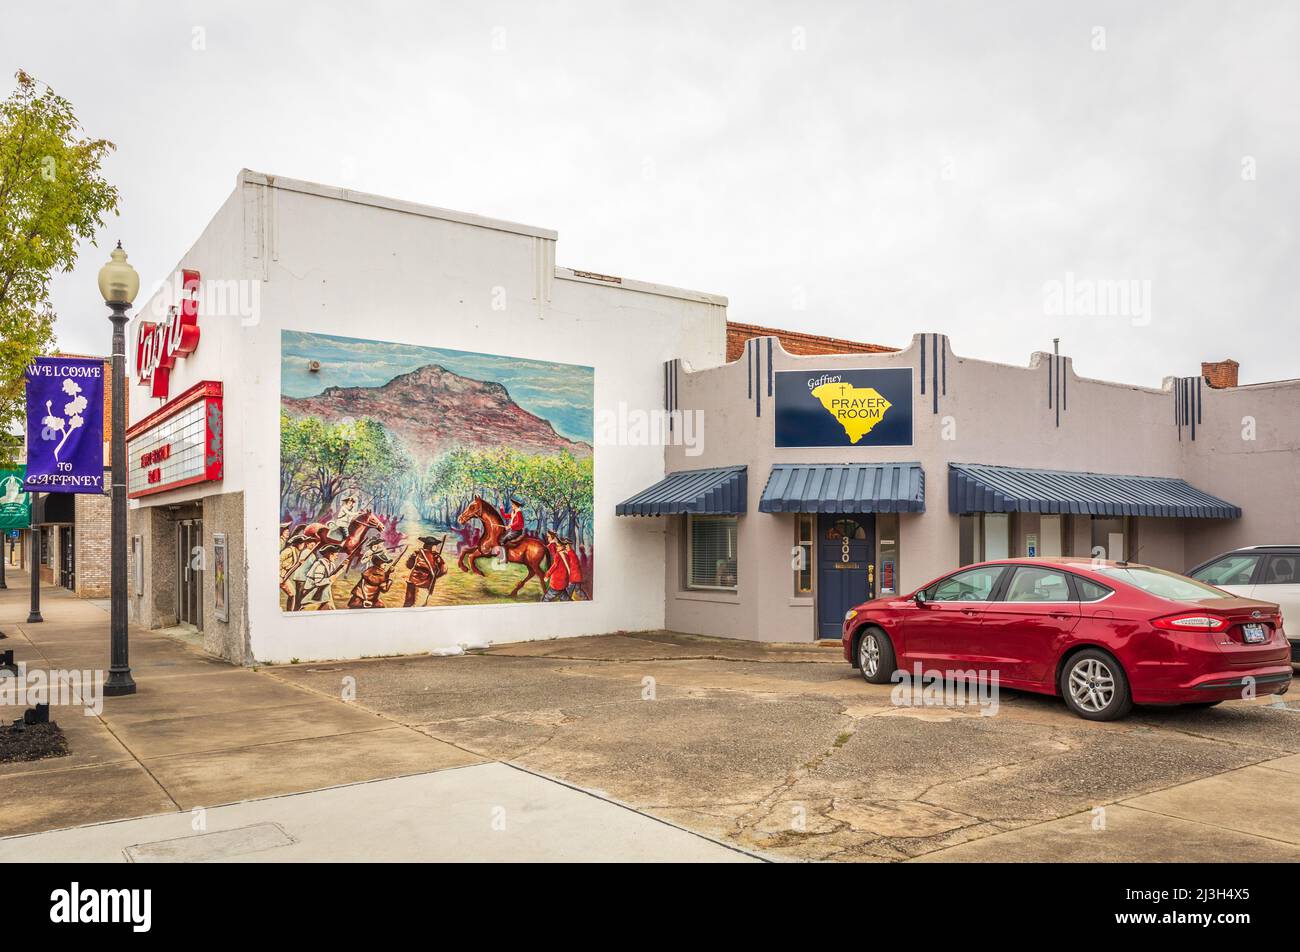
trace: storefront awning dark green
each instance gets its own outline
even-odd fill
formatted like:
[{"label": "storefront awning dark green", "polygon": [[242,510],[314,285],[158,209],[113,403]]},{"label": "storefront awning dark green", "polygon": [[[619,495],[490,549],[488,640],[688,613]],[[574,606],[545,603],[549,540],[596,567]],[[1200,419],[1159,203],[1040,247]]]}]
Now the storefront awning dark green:
[{"label": "storefront awning dark green", "polygon": [[657,516],[689,513],[728,514],[744,514],[747,504],[747,470],[745,465],[670,473],[666,478],[616,506],[617,515]]},{"label": "storefront awning dark green", "polygon": [[994,512],[1013,512],[1200,518],[1240,518],[1243,512],[1239,507],[1195,488],[1182,479],[1167,477],[1100,474],[1096,473],[1031,469],[973,464],[949,464],[949,508],[952,513]]},{"label": "storefront awning dark green", "polygon": [[761,512],[833,513],[921,512],[925,510],[924,472],[919,463],[881,463],[873,464],[774,464],[759,503]]}]

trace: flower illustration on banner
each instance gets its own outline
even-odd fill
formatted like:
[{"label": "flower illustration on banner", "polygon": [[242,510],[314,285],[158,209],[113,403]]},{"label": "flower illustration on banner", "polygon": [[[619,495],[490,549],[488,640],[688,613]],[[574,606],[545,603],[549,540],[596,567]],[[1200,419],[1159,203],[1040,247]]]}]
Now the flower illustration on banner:
[{"label": "flower illustration on banner", "polygon": [[62,386],[63,392],[71,398],[62,408],[67,419],[53,415],[51,399],[46,401],[47,415],[42,421],[45,427],[45,439],[52,440],[55,432],[63,435],[54,449],[55,460],[59,461],[62,448],[73,431],[84,425],[83,414],[87,406],[87,401],[79,385],[71,379],[65,379]]}]

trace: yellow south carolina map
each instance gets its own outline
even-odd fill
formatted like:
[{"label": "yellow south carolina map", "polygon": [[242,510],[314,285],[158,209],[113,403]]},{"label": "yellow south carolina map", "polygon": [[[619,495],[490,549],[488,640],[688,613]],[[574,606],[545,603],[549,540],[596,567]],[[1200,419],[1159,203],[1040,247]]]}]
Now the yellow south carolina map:
[{"label": "yellow south carolina map", "polygon": [[857,443],[881,421],[892,404],[873,388],[859,388],[843,382],[824,383],[811,391],[811,395],[838,421],[853,444]]}]

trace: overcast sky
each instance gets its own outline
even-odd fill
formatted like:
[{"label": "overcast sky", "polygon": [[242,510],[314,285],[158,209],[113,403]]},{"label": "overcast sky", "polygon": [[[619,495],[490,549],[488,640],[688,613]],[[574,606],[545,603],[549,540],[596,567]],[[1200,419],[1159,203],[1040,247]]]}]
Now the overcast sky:
[{"label": "overcast sky", "polygon": [[[88,132],[118,144],[105,172],[122,191],[121,213],[55,289],[60,344],[66,351],[107,352],[110,328],[95,288],[96,269],[119,237],[148,286],[173,267],[232,189],[241,166],[557,229],[557,264],[728,295],[731,319],[902,346],[917,331],[948,332],[955,353],[1021,364],[1057,336],[1081,375],[1154,385],[1165,375],[1193,375],[1202,359],[1238,358],[1244,383],[1299,376],[1300,3],[1064,2],[615,3],[427,3],[49,2],[6,5],[0,51],[6,87],[21,66],[73,101]],[[1134,282],[1126,308],[1087,301],[1099,281]]]}]

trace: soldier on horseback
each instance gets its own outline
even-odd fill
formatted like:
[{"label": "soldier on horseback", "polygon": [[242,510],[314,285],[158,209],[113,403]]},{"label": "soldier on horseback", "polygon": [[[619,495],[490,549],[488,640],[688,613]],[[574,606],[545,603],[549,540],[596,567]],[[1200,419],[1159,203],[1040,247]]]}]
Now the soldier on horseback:
[{"label": "soldier on horseback", "polygon": [[511,496],[502,507],[502,513],[505,530],[498,541],[497,558],[497,565],[503,567],[507,565],[509,546],[523,538],[525,534],[524,510],[522,501]]},{"label": "soldier on horseback", "polygon": [[350,492],[342,497],[337,513],[331,519],[327,521],[324,536],[332,542],[342,543],[348,536],[350,524],[358,515],[360,506],[357,495]]}]

